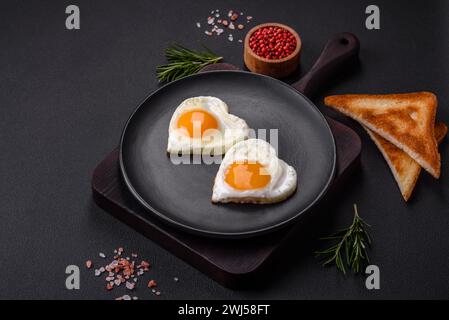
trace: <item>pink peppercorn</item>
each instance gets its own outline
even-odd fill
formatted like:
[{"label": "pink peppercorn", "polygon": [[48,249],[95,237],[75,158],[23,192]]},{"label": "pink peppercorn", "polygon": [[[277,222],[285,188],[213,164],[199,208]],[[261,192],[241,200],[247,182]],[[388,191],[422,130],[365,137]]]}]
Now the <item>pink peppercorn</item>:
[{"label": "pink peppercorn", "polygon": [[292,54],[295,51],[297,44],[295,37],[291,32],[284,28],[276,26],[268,26],[257,29],[250,37],[249,44],[252,51],[257,55],[264,58],[272,60],[276,60],[285,58]]}]

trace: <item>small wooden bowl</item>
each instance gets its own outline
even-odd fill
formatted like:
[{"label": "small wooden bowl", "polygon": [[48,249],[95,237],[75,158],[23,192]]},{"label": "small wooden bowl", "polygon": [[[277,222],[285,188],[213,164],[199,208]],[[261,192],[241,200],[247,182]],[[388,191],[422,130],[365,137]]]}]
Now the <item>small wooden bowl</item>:
[{"label": "small wooden bowl", "polygon": [[[300,60],[301,40],[297,32],[288,26],[278,23],[265,23],[253,27],[247,34],[244,43],[244,63],[249,70],[253,72],[270,76],[276,78],[283,78],[288,76],[294,72],[298,68]],[[297,44],[293,53],[283,59],[271,60],[261,57],[252,51],[249,44],[249,39],[254,32],[259,29],[267,26],[271,26],[284,28],[294,35]]]}]

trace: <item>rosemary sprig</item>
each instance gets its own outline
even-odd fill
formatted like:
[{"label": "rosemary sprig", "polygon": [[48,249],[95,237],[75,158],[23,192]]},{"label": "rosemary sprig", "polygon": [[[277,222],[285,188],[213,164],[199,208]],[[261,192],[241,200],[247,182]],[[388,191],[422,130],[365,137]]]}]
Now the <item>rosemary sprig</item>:
[{"label": "rosemary sprig", "polygon": [[356,203],[354,206],[354,216],[352,224],[347,228],[339,230],[337,233],[322,239],[335,241],[338,240],[338,242],[324,251],[319,251],[315,252],[316,256],[324,258],[323,266],[335,264],[337,268],[345,274],[346,274],[346,270],[345,266],[350,269],[355,273],[360,273],[362,269],[369,261],[367,250],[371,243],[371,238],[365,228],[370,226],[359,216]]},{"label": "rosemary sprig", "polygon": [[206,66],[220,61],[224,58],[216,55],[208,49],[202,52],[194,50],[188,49],[180,45],[172,45],[166,49],[165,54],[169,64],[158,66],[157,69],[157,77],[160,82],[169,82],[196,73]]}]

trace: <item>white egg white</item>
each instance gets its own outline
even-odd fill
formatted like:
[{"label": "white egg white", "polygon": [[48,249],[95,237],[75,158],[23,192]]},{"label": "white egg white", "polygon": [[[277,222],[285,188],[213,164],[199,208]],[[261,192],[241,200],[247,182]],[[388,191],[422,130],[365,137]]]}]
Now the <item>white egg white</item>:
[{"label": "white egg white", "polygon": [[[259,139],[250,139],[238,143],[228,150],[220,166],[214,182],[212,198],[212,202],[216,203],[220,202],[225,203],[231,202],[242,203],[273,203],[283,201],[293,194],[297,186],[297,174],[295,169],[282,160],[278,158],[275,149],[266,141]],[[270,182],[264,188],[249,190],[238,190],[229,185],[225,180],[226,173],[229,166],[236,162],[241,162],[243,161],[258,162],[264,166],[271,178]]]},{"label": "white egg white", "polygon": [[[246,139],[249,135],[249,128],[246,122],[242,119],[229,113],[227,104],[220,99],[215,97],[205,96],[186,98],[177,108],[173,114],[169,126],[169,135],[168,139],[167,152],[173,154],[198,154],[219,155],[223,154],[236,143]],[[192,110],[203,110],[211,114],[216,118],[218,125],[217,130],[212,130],[208,135],[207,131],[201,138],[193,138],[187,135],[183,131],[178,128],[178,121],[181,115]]]}]

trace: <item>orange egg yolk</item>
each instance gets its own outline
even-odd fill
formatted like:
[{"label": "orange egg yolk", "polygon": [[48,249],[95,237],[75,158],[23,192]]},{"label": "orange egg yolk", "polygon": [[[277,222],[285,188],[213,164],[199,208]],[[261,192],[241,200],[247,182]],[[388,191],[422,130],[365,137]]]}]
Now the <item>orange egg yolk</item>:
[{"label": "orange egg yolk", "polygon": [[200,134],[200,136],[194,138],[201,138],[204,132],[209,129],[217,129],[218,125],[217,121],[215,117],[209,113],[203,110],[191,110],[181,115],[178,120],[177,126],[184,131],[191,137],[194,137],[194,133],[196,135]]},{"label": "orange egg yolk", "polygon": [[267,171],[265,167],[258,162],[253,163],[243,162],[235,162],[226,169],[225,175],[225,180],[228,185],[235,189],[240,190],[250,190],[259,189],[264,187],[270,182],[271,178]]}]

